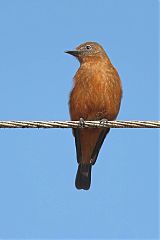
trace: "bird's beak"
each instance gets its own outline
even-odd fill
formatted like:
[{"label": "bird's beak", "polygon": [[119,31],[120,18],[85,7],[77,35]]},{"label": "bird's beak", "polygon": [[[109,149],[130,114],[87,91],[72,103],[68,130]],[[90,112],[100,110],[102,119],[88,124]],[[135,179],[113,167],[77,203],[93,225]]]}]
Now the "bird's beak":
[{"label": "bird's beak", "polygon": [[73,50],[69,51],[65,51],[65,53],[72,55],[76,57],[79,55],[80,51],[76,50]]}]

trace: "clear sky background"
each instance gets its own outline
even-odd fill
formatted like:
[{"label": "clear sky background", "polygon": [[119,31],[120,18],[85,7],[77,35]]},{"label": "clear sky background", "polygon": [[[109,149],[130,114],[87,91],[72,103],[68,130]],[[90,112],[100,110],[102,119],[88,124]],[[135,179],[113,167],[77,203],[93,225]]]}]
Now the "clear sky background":
[{"label": "clear sky background", "polygon": [[[150,129],[112,129],[105,142],[92,173],[92,185],[90,191],[77,191],[74,185],[74,181],[77,169],[74,140],[70,129],[51,129],[47,130],[39,129],[0,129],[0,238],[45,238],[66,238],[70,239],[80,238],[131,239],[158,238],[158,130]],[[123,84],[123,99],[118,119],[125,120],[158,120],[158,1],[154,0],[62,0],[0,0],[0,120],[69,120],[68,103],[69,93],[72,87],[72,79],[79,66],[78,61],[64,52],[88,40],[96,41],[103,45],[121,77]]]}]

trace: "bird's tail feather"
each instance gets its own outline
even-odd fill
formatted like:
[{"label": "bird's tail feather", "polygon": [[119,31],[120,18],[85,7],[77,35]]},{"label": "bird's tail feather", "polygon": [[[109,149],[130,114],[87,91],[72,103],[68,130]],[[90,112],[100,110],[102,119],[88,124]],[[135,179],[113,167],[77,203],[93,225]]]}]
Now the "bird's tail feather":
[{"label": "bird's tail feather", "polygon": [[90,164],[88,164],[80,163],[78,167],[75,183],[75,185],[77,189],[81,189],[88,190],[90,188],[91,180],[91,169],[92,165]]}]

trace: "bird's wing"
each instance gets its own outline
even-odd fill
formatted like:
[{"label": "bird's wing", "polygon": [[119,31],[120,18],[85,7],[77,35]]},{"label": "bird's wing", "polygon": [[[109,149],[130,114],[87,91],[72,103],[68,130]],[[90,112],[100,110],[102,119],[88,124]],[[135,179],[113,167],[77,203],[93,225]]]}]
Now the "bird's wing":
[{"label": "bird's wing", "polygon": [[72,130],[74,131],[75,142],[77,155],[77,161],[78,163],[91,164],[93,165],[95,163],[99,153],[101,147],[103,143],[106,136],[110,129],[76,129]]},{"label": "bird's wing", "polygon": [[102,129],[97,140],[94,148],[91,155],[91,159],[92,165],[94,165],[97,159],[99,152],[104,141],[106,136],[110,130],[109,128],[107,129]]},{"label": "bird's wing", "polygon": [[82,158],[81,144],[80,137],[80,129],[76,128],[78,129],[73,129],[73,134],[75,138],[76,151],[77,155],[77,162],[80,163]]}]

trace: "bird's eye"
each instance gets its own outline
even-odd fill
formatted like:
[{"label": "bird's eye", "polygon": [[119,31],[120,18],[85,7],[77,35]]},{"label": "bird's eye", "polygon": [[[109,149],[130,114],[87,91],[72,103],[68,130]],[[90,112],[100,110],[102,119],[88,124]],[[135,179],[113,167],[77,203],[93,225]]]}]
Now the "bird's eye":
[{"label": "bird's eye", "polygon": [[89,50],[92,48],[91,45],[86,45],[86,49]]}]

